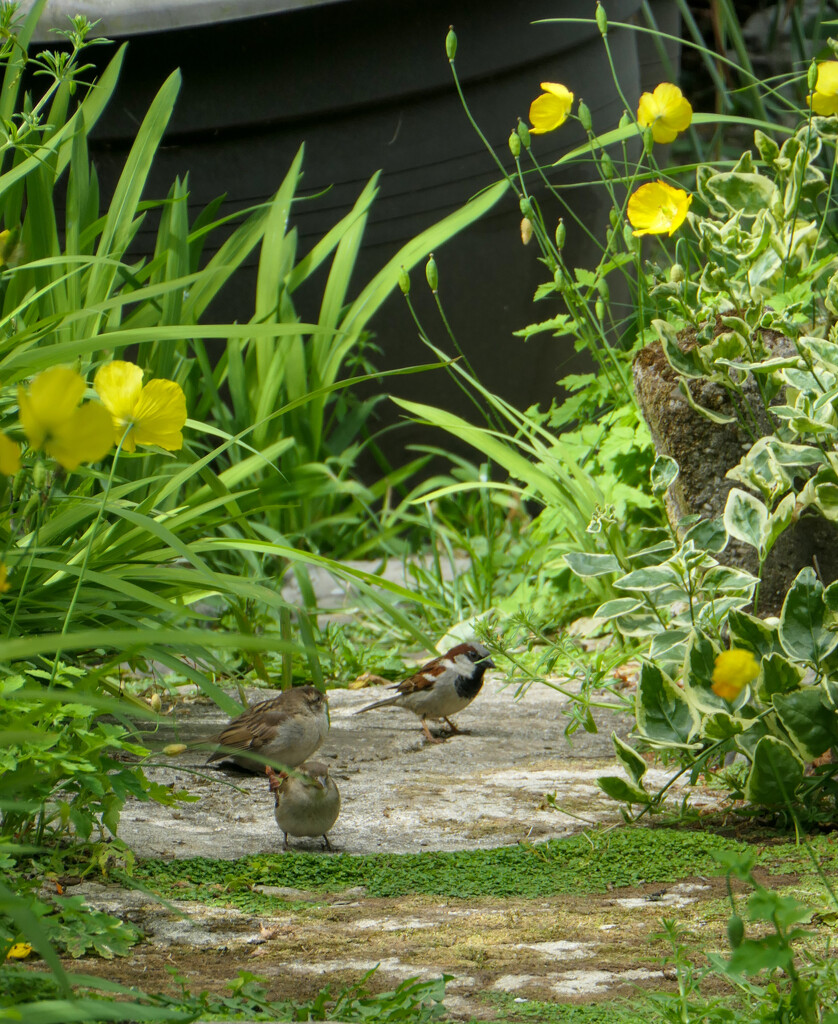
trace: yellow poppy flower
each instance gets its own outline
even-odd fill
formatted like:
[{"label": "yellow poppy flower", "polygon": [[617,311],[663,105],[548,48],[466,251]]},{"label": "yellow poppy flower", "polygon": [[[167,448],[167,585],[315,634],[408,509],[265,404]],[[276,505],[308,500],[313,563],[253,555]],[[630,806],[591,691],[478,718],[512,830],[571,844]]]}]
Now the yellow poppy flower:
[{"label": "yellow poppy flower", "polygon": [[692,196],[683,190],[675,188],[659,180],[641,186],[628,198],[627,215],[635,236],[667,233],[671,236],[683,223],[692,200]]},{"label": "yellow poppy flower", "polygon": [[760,669],[754,655],[749,651],[734,648],[719,654],[715,660],[711,689],[718,696],[732,702],[746,685],[758,677]]},{"label": "yellow poppy flower", "polygon": [[838,114],[838,61],[826,61],[818,65],[817,76],[814,93],[807,95],[807,101],[814,113],[823,116],[832,116]]},{"label": "yellow poppy flower", "polygon": [[0,563],[0,594],[8,592],[10,588],[10,584],[7,581],[8,570],[5,563]]},{"label": "yellow poppy flower", "polygon": [[7,229],[0,232],[0,267],[6,264],[6,251],[11,239],[11,231]]},{"label": "yellow poppy flower", "polygon": [[18,387],[18,396],[21,425],[32,447],[43,451],[70,471],[83,462],[96,462],[103,458],[111,448],[110,419],[106,410],[98,402],[90,402],[80,405],[86,389],[85,380],[75,371],[66,367],[54,367],[43,372],[34,378],[29,388]]},{"label": "yellow poppy flower", "polygon": [[180,386],[172,381],[157,378],[142,386],[143,371],[139,366],[125,361],[115,360],[99,368],[94,379],[94,387],[111,416],[113,435],[117,444],[124,437],[123,448],[132,453],[138,445],[154,445],[170,451],[179,450],[183,445],[182,430],[187,416],[185,396]]},{"label": "yellow poppy flower", "polygon": [[8,950],[5,956],[9,959],[22,959],[27,957],[32,951],[32,946],[28,943],[18,942],[20,943],[14,943]]},{"label": "yellow poppy flower", "polygon": [[670,83],[660,83],[652,93],[644,92],[640,98],[637,114],[638,123],[643,127],[651,127],[654,142],[668,143],[673,141],[679,133],[684,131],[691,123],[693,111],[691,105],[678,87]]},{"label": "yellow poppy flower", "polygon": [[546,90],[531,103],[529,117],[532,126],[530,130],[532,134],[540,134],[552,131],[559,127],[567,120],[575,95],[563,85],[557,83],[541,82],[541,89]]},{"label": "yellow poppy flower", "polygon": [[0,475],[8,476],[16,474],[20,468],[20,445],[13,441],[4,434],[0,432]]}]

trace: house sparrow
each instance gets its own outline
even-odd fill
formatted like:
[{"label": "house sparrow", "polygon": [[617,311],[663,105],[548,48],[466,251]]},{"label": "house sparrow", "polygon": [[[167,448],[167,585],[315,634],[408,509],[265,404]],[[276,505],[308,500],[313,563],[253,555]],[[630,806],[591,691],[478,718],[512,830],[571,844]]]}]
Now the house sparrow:
[{"label": "house sparrow", "polygon": [[418,672],[390,689],[397,691],[394,695],[362,708],[356,714],[391,705],[408,709],[420,718],[424,733],[429,742],[438,743],[442,741],[432,736],[425,720],[429,718],[444,718],[452,732],[460,732],[450,720],[449,716],[465,708],[481,690],[485,669],[495,667],[487,649],[478,643],[462,643],[421,667]]},{"label": "house sparrow", "polygon": [[333,826],[339,814],[341,801],[338,788],[329,775],[328,765],[318,762],[309,762],[295,771],[275,773],[269,765],[264,768],[268,776],[270,789],[275,799],[275,818],[284,835],[283,850],[288,850],[288,835],[299,836],[322,836],[326,850],[332,850],[327,833]]},{"label": "house sparrow", "polygon": [[[323,742],[329,729],[328,704],[326,695],[310,684],[281,692],[279,696],[254,704],[207,742],[217,744],[219,748],[209,756],[206,763],[227,759],[233,760],[239,766],[254,772],[262,772],[267,758],[289,769],[298,766],[317,750]],[[257,753],[263,760],[255,760],[237,751]]]}]

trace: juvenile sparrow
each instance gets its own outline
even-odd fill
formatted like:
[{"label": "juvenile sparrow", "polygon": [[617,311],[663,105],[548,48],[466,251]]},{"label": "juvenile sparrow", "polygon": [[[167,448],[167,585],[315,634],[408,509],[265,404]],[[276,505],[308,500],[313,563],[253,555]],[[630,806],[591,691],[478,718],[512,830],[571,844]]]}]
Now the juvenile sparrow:
[{"label": "juvenile sparrow", "polygon": [[270,766],[266,766],[270,789],[275,799],[275,818],[284,835],[283,850],[288,850],[288,836],[322,836],[326,850],[332,850],[327,834],[337,820],[341,803],[339,790],[329,775],[328,766],[319,762],[310,762],[293,771],[274,773]]},{"label": "juvenile sparrow", "polygon": [[[229,722],[218,734],[207,741],[218,745],[218,749],[209,756],[206,763],[227,759],[252,772],[263,772],[266,758],[288,768],[297,767],[320,747],[329,731],[328,703],[326,695],[310,684],[283,691],[279,696],[256,703],[243,713]],[[244,753],[258,754],[263,760],[255,760]]]},{"label": "juvenile sparrow", "polygon": [[485,669],[495,667],[487,649],[478,643],[461,643],[420,668],[417,673],[391,688],[395,695],[376,702],[359,710],[356,714],[387,706],[399,706],[411,711],[420,718],[424,733],[429,742],[438,743],[442,741],[432,736],[428,728],[426,719],[444,718],[453,733],[460,732],[448,717],[465,708],[478,694],[482,686]]}]

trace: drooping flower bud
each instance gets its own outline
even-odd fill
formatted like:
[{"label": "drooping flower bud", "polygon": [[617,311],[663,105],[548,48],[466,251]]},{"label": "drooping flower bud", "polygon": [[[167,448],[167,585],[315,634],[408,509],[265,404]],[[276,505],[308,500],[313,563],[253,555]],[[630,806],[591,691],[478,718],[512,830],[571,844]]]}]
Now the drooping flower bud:
[{"label": "drooping flower bud", "polygon": [[595,316],[599,321],[603,321],[605,318],[605,309],[606,311],[605,302],[601,299],[597,299],[595,305]]},{"label": "drooping flower bud", "polygon": [[816,87],[818,75],[818,70],[817,63],[812,59],[807,72],[807,82],[809,90],[813,91]]},{"label": "drooping flower bud", "polygon": [[398,281],[400,289],[406,297],[410,291],[410,278],[408,272],[401,266],[399,274]]},{"label": "drooping flower bud", "polygon": [[510,134],[508,141],[509,148],[513,158],[517,160],[519,158],[521,151],[521,140],[517,131],[513,130]]},{"label": "drooping flower bud", "polygon": [[599,294],[603,301],[608,302],[610,298],[610,291],[608,283],[604,276],[597,279],[597,289]]},{"label": "drooping flower bud", "polygon": [[592,132],[592,120],[590,110],[583,100],[580,99],[577,111],[580,123],[586,132]]},{"label": "drooping flower bud", "polygon": [[654,148],[654,138],[652,129],[649,125],[648,127],[643,128],[643,143],[644,151],[647,156],[651,156]]},{"label": "drooping flower bud", "polygon": [[449,30],[446,37],[445,44],[446,54],[450,62],[453,61],[456,56],[458,42],[457,37],[454,31],[453,26],[449,26]]},{"label": "drooping flower bud", "polygon": [[175,756],[184,752],[188,749],[186,744],[182,743],[174,743],[164,746],[161,752],[166,756]]},{"label": "drooping flower bud", "polygon": [[566,239],[566,228],[563,219],[560,218],[557,225],[555,233],[555,239],[558,250],[561,250],[564,246]]},{"label": "drooping flower bud", "polygon": [[521,214],[532,221],[535,217],[532,205],[530,199],[525,196],[520,199],[519,207]]},{"label": "drooping flower bud", "polygon": [[676,262],[670,267],[669,276],[670,282],[675,283],[680,283],[684,281],[686,277],[685,269],[681,264]]},{"label": "drooping flower bud", "polygon": [[603,151],[601,155],[601,167],[603,175],[606,180],[612,180],[615,176],[615,170],[613,161],[608,153]]},{"label": "drooping flower bud", "polygon": [[437,266],[433,254],[431,254],[427,262],[425,270],[427,282],[433,293],[437,293],[439,280]]},{"label": "drooping flower bud", "polygon": [[160,713],[162,706],[162,701],[160,695],[157,693],[153,693],[148,701],[150,708],[156,713]]},{"label": "drooping flower bud", "polygon": [[601,3],[597,2],[596,13],[596,19],[597,25],[603,37],[607,36],[608,26],[608,22],[606,13]]},{"label": "drooping flower bud", "polygon": [[526,123],[519,118],[517,128],[517,132],[521,142],[525,149],[529,150],[531,145],[531,138],[529,129]]},{"label": "drooping flower bud", "polygon": [[533,226],[532,221],[525,216],[521,221],[520,227],[522,242],[525,245],[529,244],[533,235]]},{"label": "drooping flower bud", "polygon": [[620,214],[616,208],[612,207],[609,211],[609,219],[612,227],[616,228],[620,222],[621,218]]},{"label": "drooping flower bud", "polygon": [[34,485],[38,490],[42,490],[46,484],[47,478],[47,469],[43,461],[39,460],[35,462],[32,471],[32,477]]},{"label": "drooping flower bud", "polygon": [[624,129],[630,126],[633,122],[627,111],[624,110],[619,121],[618,126],[620,129]]}]

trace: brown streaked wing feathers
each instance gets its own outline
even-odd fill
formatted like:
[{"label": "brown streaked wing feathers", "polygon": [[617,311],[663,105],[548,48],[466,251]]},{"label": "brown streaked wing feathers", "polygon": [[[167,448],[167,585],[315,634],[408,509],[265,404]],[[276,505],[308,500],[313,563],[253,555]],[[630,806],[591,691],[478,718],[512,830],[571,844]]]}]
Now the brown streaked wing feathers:
[{"label": "brown streaked wing feathers", "polygon": [[289,716],[287,706],[283,707],[281,698],[272,698],[252,705],[248,710],[228,724],[212,741],[224,749],[215,752],[208,759],[206,764],[230,756],[230,750],[259,750],[273,735],[278,725]]},{"label": "brown streaked wing feathers", "polygon": [[396,692],[403,695],[418,692],[430,688],[446,670],[445,666],[434,661],[422,667],[417,673],[401,682],[398,686],[391,688]]}]

